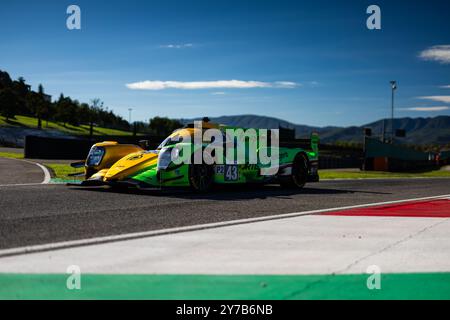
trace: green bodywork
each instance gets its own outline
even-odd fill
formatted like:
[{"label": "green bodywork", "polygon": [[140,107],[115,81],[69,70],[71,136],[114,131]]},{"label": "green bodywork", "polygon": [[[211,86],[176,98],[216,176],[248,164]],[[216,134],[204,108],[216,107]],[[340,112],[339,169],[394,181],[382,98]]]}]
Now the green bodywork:
[{"label": "green bodywork", "polygon": [[[189,165],[185,164],[177,165],[172,163],[165,169],[158,169],[157,164],[155,163],[138,172],[133,173],[127,178],[152,187],[186,187],[190,186],[189,177]],[[270,183],[277,179],[278,175],[270,176],[264,176],[260,174],[261,169],[266,166],[259,164],[244,164],[230,165],[224,164],[222,165],[214,165],[214,182],[217,184],[234,184],[257,183]],[[308,161],[308,174],[310,177],[309,181],[318,181],[317,168],[319,153],[318,149],[319,139],[317,134],[312,134],[310,148],[284,147],[279,147],[279,166],[280,168],[292,165],[295,158],[300,152]],[[237,170],[237,175],[234,171],[233,179],[227,179],[227,170]],[[238,168],[229,168],[231,165]],[[155,152],[161,153],[162,149]],[[167,148],[173,148],[173,145]],[[196,148],[192,145],[192,149]]]}]

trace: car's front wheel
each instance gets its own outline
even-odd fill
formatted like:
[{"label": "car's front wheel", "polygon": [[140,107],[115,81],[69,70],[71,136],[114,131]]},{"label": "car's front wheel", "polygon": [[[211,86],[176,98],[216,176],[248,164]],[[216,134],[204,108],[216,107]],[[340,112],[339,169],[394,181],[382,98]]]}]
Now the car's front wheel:
[{"label": "car's front wheel", "polygon": [[189,167],[189,180],[191,188],[195,191],[200,192],[204,192],[208,191],[212,188],[213,184],[214,176],[214,171],[212,166],[204,164],[191,164]]}]

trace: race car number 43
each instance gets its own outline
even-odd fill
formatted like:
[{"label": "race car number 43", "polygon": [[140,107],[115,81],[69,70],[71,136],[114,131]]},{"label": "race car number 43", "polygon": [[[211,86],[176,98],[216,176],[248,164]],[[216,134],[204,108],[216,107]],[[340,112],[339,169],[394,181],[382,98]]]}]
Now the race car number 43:
[{"label": "race car number 43", "polygon": [[238,166],[236,165],[226,165],[224,166],[225,176],[225,181],[235,181],[239,180],[238,170]]}]

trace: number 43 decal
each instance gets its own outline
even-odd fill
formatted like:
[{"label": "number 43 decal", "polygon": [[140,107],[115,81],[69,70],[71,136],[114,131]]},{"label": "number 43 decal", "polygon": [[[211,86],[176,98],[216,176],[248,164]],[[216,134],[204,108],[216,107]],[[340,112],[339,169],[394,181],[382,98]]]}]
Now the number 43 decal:
[{"label": "number 43 decal", "polygon": [[236,165],[225,165],[224,172],[225,170],[224,179],[225,177],[225,181],[237,181],[239,178],[238,170],[238,166]]}]

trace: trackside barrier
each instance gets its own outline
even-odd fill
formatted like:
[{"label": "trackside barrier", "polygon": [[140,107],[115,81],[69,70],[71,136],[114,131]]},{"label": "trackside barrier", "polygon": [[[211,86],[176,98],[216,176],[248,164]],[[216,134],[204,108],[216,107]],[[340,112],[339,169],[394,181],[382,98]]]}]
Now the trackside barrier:
[{"label": "trackside barrier", "polygon": [[140,140],[149,140],[149,148],[156,148],[162,140],[162,137],[148,136],[96,136],[92,139],[82,138],[76,139],[58,138],[54,138],[31,136],[26,136],[24,154],[25,158],[38,159],[57,159],[80,160],[85,159],[91,147],[94,143],[105,141],[117,141],[120,143],[138,144]]},{"label": "trackside barrier", "polygon": [[363,166],[364,170],[371,171],[414,171],[429,170],[438,167],[438,163],[436,160],[436,155],[433,153],[419,151],[396,144],[385,143],[373,138],[366,137],[365,140],[364,151],[365,157]]}]

